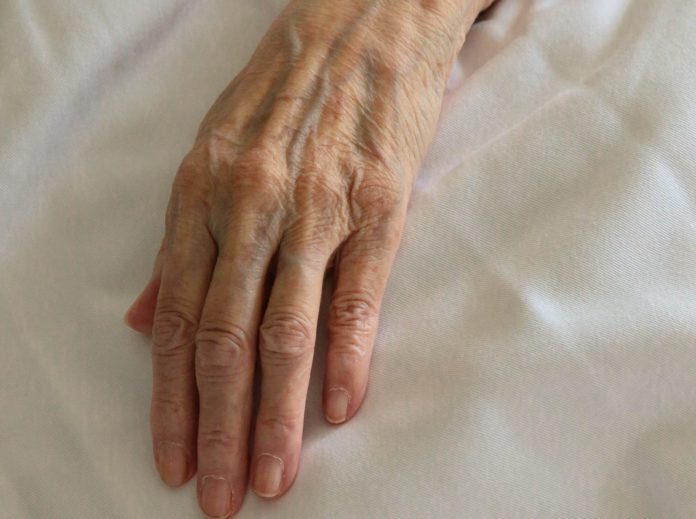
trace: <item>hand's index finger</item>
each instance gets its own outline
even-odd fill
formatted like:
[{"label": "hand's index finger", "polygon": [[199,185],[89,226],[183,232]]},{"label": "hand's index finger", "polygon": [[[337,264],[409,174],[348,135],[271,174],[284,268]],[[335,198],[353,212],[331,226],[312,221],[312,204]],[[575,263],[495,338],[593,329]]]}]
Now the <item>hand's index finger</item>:
[{"label": "hand's index finger", "polygon": [[248,458],[248,439],[251,420],[253,381],[257,333],[264,293],[264,283],[271,254],[270,246],[265,254],[244,254],[245,248],[259,246],[250,242],[251,233],[235,228],[234,237],[221,246],[196,339],[196,376],[199,394],[200,408],[198,436],[198,491],[201,508],[211,517],[225,517],[240,508],[247,484]]}]

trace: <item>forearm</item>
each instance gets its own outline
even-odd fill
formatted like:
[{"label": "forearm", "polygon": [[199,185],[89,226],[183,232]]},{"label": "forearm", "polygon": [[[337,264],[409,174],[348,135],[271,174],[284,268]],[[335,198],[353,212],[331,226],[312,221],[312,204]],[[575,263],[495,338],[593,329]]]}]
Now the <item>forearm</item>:
[{"label": "forearm", "polygon": [[322,42],[330,49],[341,47],[372,54],[385,67],[401,69],[416,58],[420,62],[426,61],[436,67],[448,70],[452,60],[463,44],[467,34],[479,13],[492,4],[493,0],[366,0],[292,0],[277,23],[297,28],[297,32],[288,36],[299,55],[305,43]]}]

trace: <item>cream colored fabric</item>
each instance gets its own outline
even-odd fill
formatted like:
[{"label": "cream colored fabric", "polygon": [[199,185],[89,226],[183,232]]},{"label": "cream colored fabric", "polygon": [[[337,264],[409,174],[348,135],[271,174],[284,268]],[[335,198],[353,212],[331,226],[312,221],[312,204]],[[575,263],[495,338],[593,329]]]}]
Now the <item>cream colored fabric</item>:
[{"label": "cream colored fabric", "polygon": [[[338,429],[324,422],[320,408],[323,326],[308,404],[301,470],[291,494],[273,503],[248,495],[240,518],[696,518],[696,3],[691,0],[502,0],[486,19],[475,27],[453,70],[439,130],[413,195],[404,238],[386,295],[366,403],[354,420]],[[121,314],[148,278],[159,240],[171,179],[209,104],[246,61],[283,1],[4,0],[0,5],[0,415],[0,517],[11,519],[64,518],[197,518],[194,485],[170,492],[158,479],[151,460],[148,420],[150,370],[148,342],[121,326]]]}]

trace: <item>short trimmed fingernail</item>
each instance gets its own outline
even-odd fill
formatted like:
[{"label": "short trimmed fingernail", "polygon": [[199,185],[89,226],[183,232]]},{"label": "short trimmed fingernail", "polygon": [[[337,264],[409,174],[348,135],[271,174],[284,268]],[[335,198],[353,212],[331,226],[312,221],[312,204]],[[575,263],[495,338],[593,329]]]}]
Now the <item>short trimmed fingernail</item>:
[{"label": "short trimmed fingernail", "polygon": [[347,417],[348,406],[350,401],[350,396],[346,390],[342,388],[333,388],[328,391],[325,411],[327,420],[332,423],[336,424],[344,422]]},{"label": "short trimmed fingernail", "polygon": [[188,474],[188,465],[186,452],[183,445],[168,441],[164,441],[159,444],[157,458],[158,469],[162,479],[167,485],[175,487],[183,484],[187,480]]},{"label": "short trimmed fingernail", "polygon": [[201,486],[200,505],[205,514],[213,518],[225,518],[231,513],[232,495],[230,486],[225,478],[217,476],[204,476],[202,480]]},{"label": "short trimmed fingernail", "polygon": [[280,491],[284,466],[283,461],[279,458],[270,454],[264,453],[259,456],[256,461],[255,473],[253,486],[256,494],[262,497],[272,497],[278,494]]}]

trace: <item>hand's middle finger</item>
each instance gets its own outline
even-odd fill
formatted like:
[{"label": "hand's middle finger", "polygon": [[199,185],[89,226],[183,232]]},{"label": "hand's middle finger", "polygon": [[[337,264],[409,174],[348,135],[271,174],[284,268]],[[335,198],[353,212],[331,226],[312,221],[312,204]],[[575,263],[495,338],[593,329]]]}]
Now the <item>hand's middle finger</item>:
[{"label": "hand's middle finger", "polygon": [[305,249],[301,252],[289,252],[290,247],[280,245],[277,272],[260,331],[259,351],[262,371],[261,398],[255,432],[252,478],[254,491],[261,497],[276,497],[287,491],[292,484],[298,469],[301,445],[306,398],[312,363],[316,329],[324,275],[329,254]]},{"label": "hand's middle finger", "polygon": [[237,225],[230,238],[221,244],[217,262],[206,300],[196,339],[196,375],[200,405],[198,440],[198,494],[201,507],[206,514],[213,517],[227,517],[240,507],[246,489],[247,475],[247,448],[252,406],[253,379],[257,331],[263,299],[265,277],[272,252],[271,246],[260,245],[255,238],[259,233],[251,232],[242,225]]}]

